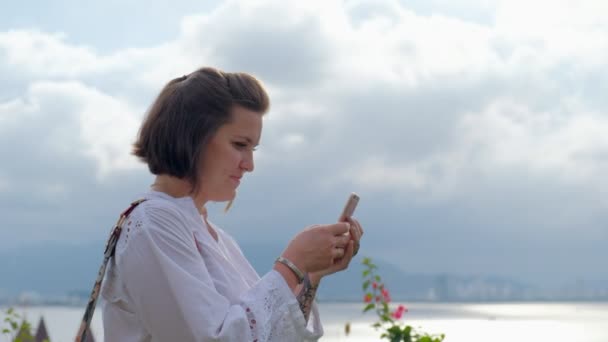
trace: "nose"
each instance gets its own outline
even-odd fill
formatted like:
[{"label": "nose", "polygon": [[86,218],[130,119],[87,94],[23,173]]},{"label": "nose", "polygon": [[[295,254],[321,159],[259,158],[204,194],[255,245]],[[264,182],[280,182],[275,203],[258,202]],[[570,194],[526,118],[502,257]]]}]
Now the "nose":
[{"label": "nose", "polygon": [[241,168],[247,172],[252,172],[254,169],[254,164],[253,153],[254,152],[250,151],[247,153],[246,154],[241,162]]}]

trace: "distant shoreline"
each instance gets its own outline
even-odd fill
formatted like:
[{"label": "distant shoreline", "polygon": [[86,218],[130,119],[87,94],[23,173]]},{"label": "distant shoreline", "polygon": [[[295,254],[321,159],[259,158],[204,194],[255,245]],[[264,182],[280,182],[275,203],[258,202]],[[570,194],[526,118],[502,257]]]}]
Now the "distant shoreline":
[{"label": "distant shoreline", "polygon": [[[477,304],[481,305],[486,304],[498,305],[503,304],[507,305],[518,304],[574,304],[578,303],[591,304],[604,304],[608,303],[608,299],[604,299],[592,300],[588,299],[574,300],[524,300],[502,301],[495,300],[481,301],[421,301],[419,300],[413,301],[397,299],[393,299],[392,303],[406,303],[410,305],[422,304],[427,305],[435,304],[440,305],[452,304],[457,305],[466,305]],[[30,308],[39,307],[55,307],[78,308],[83,308],[86,306],[86,302],[76,304],[72,303],[26,303],[12,302],[0,302],[0,308],[3,310],[9,307],[21,308],[26,307]],[[347,300],[317,300],[317,303],[321,305],[326,304],[359,304],[363,305],[363,302]]]}]

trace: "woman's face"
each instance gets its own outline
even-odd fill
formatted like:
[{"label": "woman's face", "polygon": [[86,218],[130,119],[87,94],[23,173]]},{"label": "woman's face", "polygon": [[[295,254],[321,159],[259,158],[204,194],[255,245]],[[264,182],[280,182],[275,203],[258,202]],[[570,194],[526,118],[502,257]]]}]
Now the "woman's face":
[{"label": "woman's face", "polygon": [[209,201],[227,201],[235,198],[236,190],[245,172],[252,172],[254,168],[253,151],[260,141],[262,128],[262,114],[252,111],[240,106],[234,106],[232,110],[232,120],[228,123],[221,126],[206,147],[199,176],[200,182],[200,195]]}]

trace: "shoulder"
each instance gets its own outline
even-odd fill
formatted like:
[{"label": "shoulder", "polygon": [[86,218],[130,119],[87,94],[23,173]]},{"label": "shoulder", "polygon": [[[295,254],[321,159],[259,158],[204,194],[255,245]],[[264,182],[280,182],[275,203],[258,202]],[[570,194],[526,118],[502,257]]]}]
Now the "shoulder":
[{"label": "shoulder", "polygon": [[187,241],[191,240],[192,222],[192,214],[177,203],[161,198],[144,198],[145,200],[135,207],[123,223],[123,229],[119,243],[124,248],[132,239],[139,240],[144,236],[152,237],[154,241],[159,238],[163,240],[175,240]]},{"label": "shoulder", "polygon": [[161,198],[144,198],[144,202],[140,203],[133,211],[131,215],[143,217],[150,222],[161,223],[164,221],[170,221],[174,223],[178,223],[187,220],[189,215],[187,211],[175,202]]}]

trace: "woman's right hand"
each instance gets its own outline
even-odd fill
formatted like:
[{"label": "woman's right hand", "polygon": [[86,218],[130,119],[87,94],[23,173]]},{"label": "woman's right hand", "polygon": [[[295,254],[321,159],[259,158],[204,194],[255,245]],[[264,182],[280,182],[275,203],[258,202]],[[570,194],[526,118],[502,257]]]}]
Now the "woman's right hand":
[{"label": "woman's right hand", "polygon": [[341,223],[318,225],[314,225],[307,228],[294,237],[282,254],[283,257],[288,259],[292,262],[304,273],[309,273],[323,270],[328,268],[333,264],[334,260],[342,258],[351,236],[348,233],[350,229],[350,224],[346,222],[339,222]]}]

